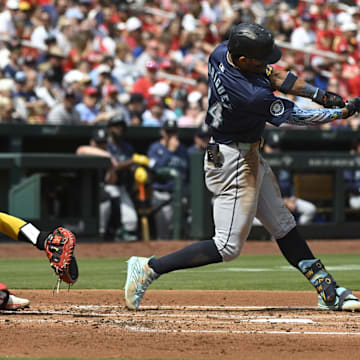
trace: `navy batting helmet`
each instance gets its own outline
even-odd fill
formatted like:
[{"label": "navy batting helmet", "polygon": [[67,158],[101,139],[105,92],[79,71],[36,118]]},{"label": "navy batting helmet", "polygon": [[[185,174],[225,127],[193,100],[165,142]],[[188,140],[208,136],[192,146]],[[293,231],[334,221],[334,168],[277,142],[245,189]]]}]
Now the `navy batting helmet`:
[{"label": "navy batting helmet", "polygon": [[256,59],[266,64],[272,64],[277,62],[281,57],[281,49],[275,44],[273,34],[267,29],[256,23],[241,23],[231,28],[228,44],[228,49],[231,55],[237,57],[243,56]]}]

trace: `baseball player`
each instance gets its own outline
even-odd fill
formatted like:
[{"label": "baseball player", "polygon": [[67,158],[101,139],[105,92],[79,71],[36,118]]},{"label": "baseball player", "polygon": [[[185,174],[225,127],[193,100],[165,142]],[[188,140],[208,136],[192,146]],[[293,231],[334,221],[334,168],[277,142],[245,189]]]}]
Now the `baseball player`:
[{"label": "baseball player", "polygon": [[[349,117],[360,110],[360,98],[351,99],[345,104],[337,94],[327,93],[304,82],[291,73],[283,73],[274,69],[269,65],[277,62],[281,56],[281,50],[274,42],[273,33],[256,23],[241,23],[232,27],[228,40],[218,45],[209,57],[208,67],[209,83],[209,101],[206,122],[212,129],[212,138],[208,146],[204,164],[206,185],[214,195],[214,215],[215,233],[213,239],[194,243],[178,251],[159,258],[131,257],[128,262],[125,289],[126,306],[130,309],[137,309],[147,287],[161,275],[172,271],[232,260],[238,256],[247,238],[255,216],[259,219],[275,239],[284,257],[308,279],[318,292],[318,307],[322,309],[355,311],[360,309],[360,303],[350,290],[340,287],[326,269],[320,260],[315,257],[297,230],[294,218],[284,205],[275,176],[266,161],[260,154],[261,138],[266,122],[279,126],[282,122],[300,125],[316,125],[326,123],[336,119]],[[276,97],[273,93],[273,89],[279,89],[283,92],[308,97],[329,108],[303,110],[287,99]],[[336,105],[343,108],[330,108]]]},{"label": "baseball player", "polygon": [[[45,251],[49,259],[51,266],[59,277],[59,279],[71,284],[75,283],[78,277],[78,269],[76,260],[73,254],[76,241],[74,234],[70,231],[61,227],[56,228],[53,232],[41,231],[32,224],[21,219],[2,212],[0,212],[0,232],[15,240],[30,242],[40,250]],[[30,300],[18,297],[11,293],[5,284],[0,283],[0,310],[15,310],[24,308],[29,306]]]},{"label": "baseball player", "polygon": [[[188,180],[188,175],[189,161],[186,147],[180,141],[178,135],[178,129],[177,122],[173,119],[167,119],[161,127],[161,136],[160,140],[153,142],[149,147],[147,154],[149,158],[149,166],[154,171],[164,168],[170,168],[178,171],[181,177],[184,187],[186,187]],[[171,203],[172,194],[174,190],[174,180],[161,177],[155,177],[152,182],[152,188],[151,203],[153,208],[161,207],[154,215],[154,219],[156,231],[156,236],[157,240],[172,239],[172,233],[173,209]]]}]

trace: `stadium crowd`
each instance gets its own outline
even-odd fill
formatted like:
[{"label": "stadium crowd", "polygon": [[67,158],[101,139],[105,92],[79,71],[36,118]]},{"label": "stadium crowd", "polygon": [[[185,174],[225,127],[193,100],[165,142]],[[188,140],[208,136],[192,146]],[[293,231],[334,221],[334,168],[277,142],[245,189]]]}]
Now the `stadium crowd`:
[{"label": "stadium crowd", "polygon": [[[172,1],[168,0],[4,0],[0,14],[0,37],[2,45],[0,52],[0,122],[39,124],[105,124],[119,109],[125,111],[128,125],[159,126],[167,119],[175,119],[179,127],[197,127],[203,122],[207,99],[207,57],[216,44],[227,37],[232,24],[245,21],[255,21],[266,25],[275,35],[283,50],[283,58],[276,66],[293,71],[318,87],[340,93],[344,99],[360,95],[360,9],[355,2],[327,0],[303,1],[290,0],[286,1],[212,0],[197,1],[187,0]],[[325,128],[355,129],[359,128],[359,118],[330,123]],[[295,98],[303,106],[312,107],[316,104]]]},{"label": "stadium crowd", "polygon": [[[274,66],[294,72],[308,82],[322,89],[336,92],[346,99],[360,95],[360,8],[355,1],[316,0],[312,1],[240,0],[114,0],[3,0],[0,15],[0,123],[33,124],[97,125],[89,146],[79,148],[77,154],[95,154],[109,157],[113,165],[104,178],[104,196],[100,205],[100,222],[107,225],[115,217],[112,237],[122,221],[121,239],[137,239],[138,222],[134,205],[124,186],[129,184],[127,171],[143,165],[153,168],[172,167],[182,173],[185,192],[188,181],[189,155],[193,150],[203,152],[210,137],[208,130],[203,125],[207,104],[207,58],[216,45],[227,38],[232,25],[241,22],[257,22],[269,27],[283,51],[282,59]],[[154,178],[152,185],[152,206],[156,208],[161,203],[165,204],[157,222],[157,238],[169,238],[171,207],[165,206],[171,197],[173,182]],[[123,138],[127,126],[161,127],[161,139],[150,146],[145,161]],[[337,120],[323,126],[326,130],[359,130],[360,117],[354,116],[348,119]],[[178,127],[196,128],[193,147],[186,150],[177,135]],[[301,98],[291,98],[302,108],[317,107],[314,102]],[[100,231],[106,237],[110,227],[104,225]]]}]

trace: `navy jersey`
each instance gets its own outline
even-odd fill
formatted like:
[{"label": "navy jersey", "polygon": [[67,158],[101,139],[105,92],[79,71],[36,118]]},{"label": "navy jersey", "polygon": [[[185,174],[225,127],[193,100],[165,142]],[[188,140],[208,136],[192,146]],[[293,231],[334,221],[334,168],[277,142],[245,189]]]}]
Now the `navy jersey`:
[{"label": "navy jersey", "polygon": [[[186,185],[188,180],[188,169],[189,165],[187,149],[184,145],[180,144],[178,148],[175,152],[170,152],[166,146],[162,145],[160,141],[158,141],[150,145],[147,155],[148,155],[151,168],[155,170],[166,167],[171,168],[178,170],[181,175],[183,185]],[[173,180],[169,179],[161,179],[161,180],[153,182],[152,187],[158,190],[172,192],[173,190]]]},{"label": "navy jersey", "polygon": [[[130,159],[134,153],[134,150],[132,145],[122,140],[119,144],[115,144],[109,141],[107,145],[107,151],[119,162],[121,162]],[[123,185],[127,184],[130,180],[131,175],[129,169],[122,169],[117,172],[117,179],[118,177],[117,184],[119,185]]]},{"label": "navy jersey", "polygon": [[294,104],[290,101],[286,99],[276,97],[273,92],[270,82],[266,74],[260,74],[247,72],[243,72],[228,63],[227,56],[227,40],[216,47],[216,48],[210,56],[208,64],[209,84],[209,101],[206,119],[206,123],[211,126],[214,139],[220,143],[229,143],[233,141],[240,142],[255,142],[260,139],[267,121],[277,126],[284,122],[291,114]]}]

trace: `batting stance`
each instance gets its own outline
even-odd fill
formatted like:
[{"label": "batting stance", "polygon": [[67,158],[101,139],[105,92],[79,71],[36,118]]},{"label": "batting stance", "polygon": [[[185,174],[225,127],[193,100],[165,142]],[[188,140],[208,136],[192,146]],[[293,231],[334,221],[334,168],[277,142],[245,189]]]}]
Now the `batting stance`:
[{"label": "batting stance", "polygon": [[[45,231],[41,231],[32,224],[25,221],[19,218],[0,212],[0,232],[15,240],[30,242],[40,250],[44,250],[50,262],[52,268],[59,277],[59,281],[63,281],[69,284],[73,284],[77,281],[78,275],[78,268],[74,252],[76,241],[75,235],[70,231],[62,227],[58,227],[51,232]],[[16,296],[10,292],[5,284],[0,283],[0,309],[11,310],[17,310],[29,306],[30,301]]]},{"label": "batting stance", "polygon": [[[316,289],[318,293],[318,307],[327,310],[335,310],[360,311],[360,303],[351,291],[338,285],[319,259],[315,258],[304,239],[300,236],[293,216],[284,205],[276,179],[266,160],[260,154],[261,138],[266,122],[278,126],[284,123],[299,125],[319,125],[340,118],[346,118],[360,111],[360,98],[351,99],[345,104],[338,94],[325,92],[306,83],[291,73],[281,72],[268,65],[277,62],[281,56],[281,50],[274,42],[273,34],[265,28],[255,23],[240,23],[231,29],[229,39],[217,46],[209,58],[208,66],[209,84],[209,101],[206,122],[212,129],[213,137],[208,146],[204,164],[206,185],[214,195],[214,214],[215,234],[213,239],[192,244],[181,250],[159,258],[131,257],[128,262],[125,289],[125,299],[128,309],[137,309],[147,287],[161,275],[176,270],[206,265],[234,259],[239,255],[249,233],[255,216],[259,219],[274,237],[282,253],[289,263],[301,271]],[[272,93],[275,88],[283,92],[308,97],[327,108],[321,109],[303,110],[287,99],[277,97]]]}]

